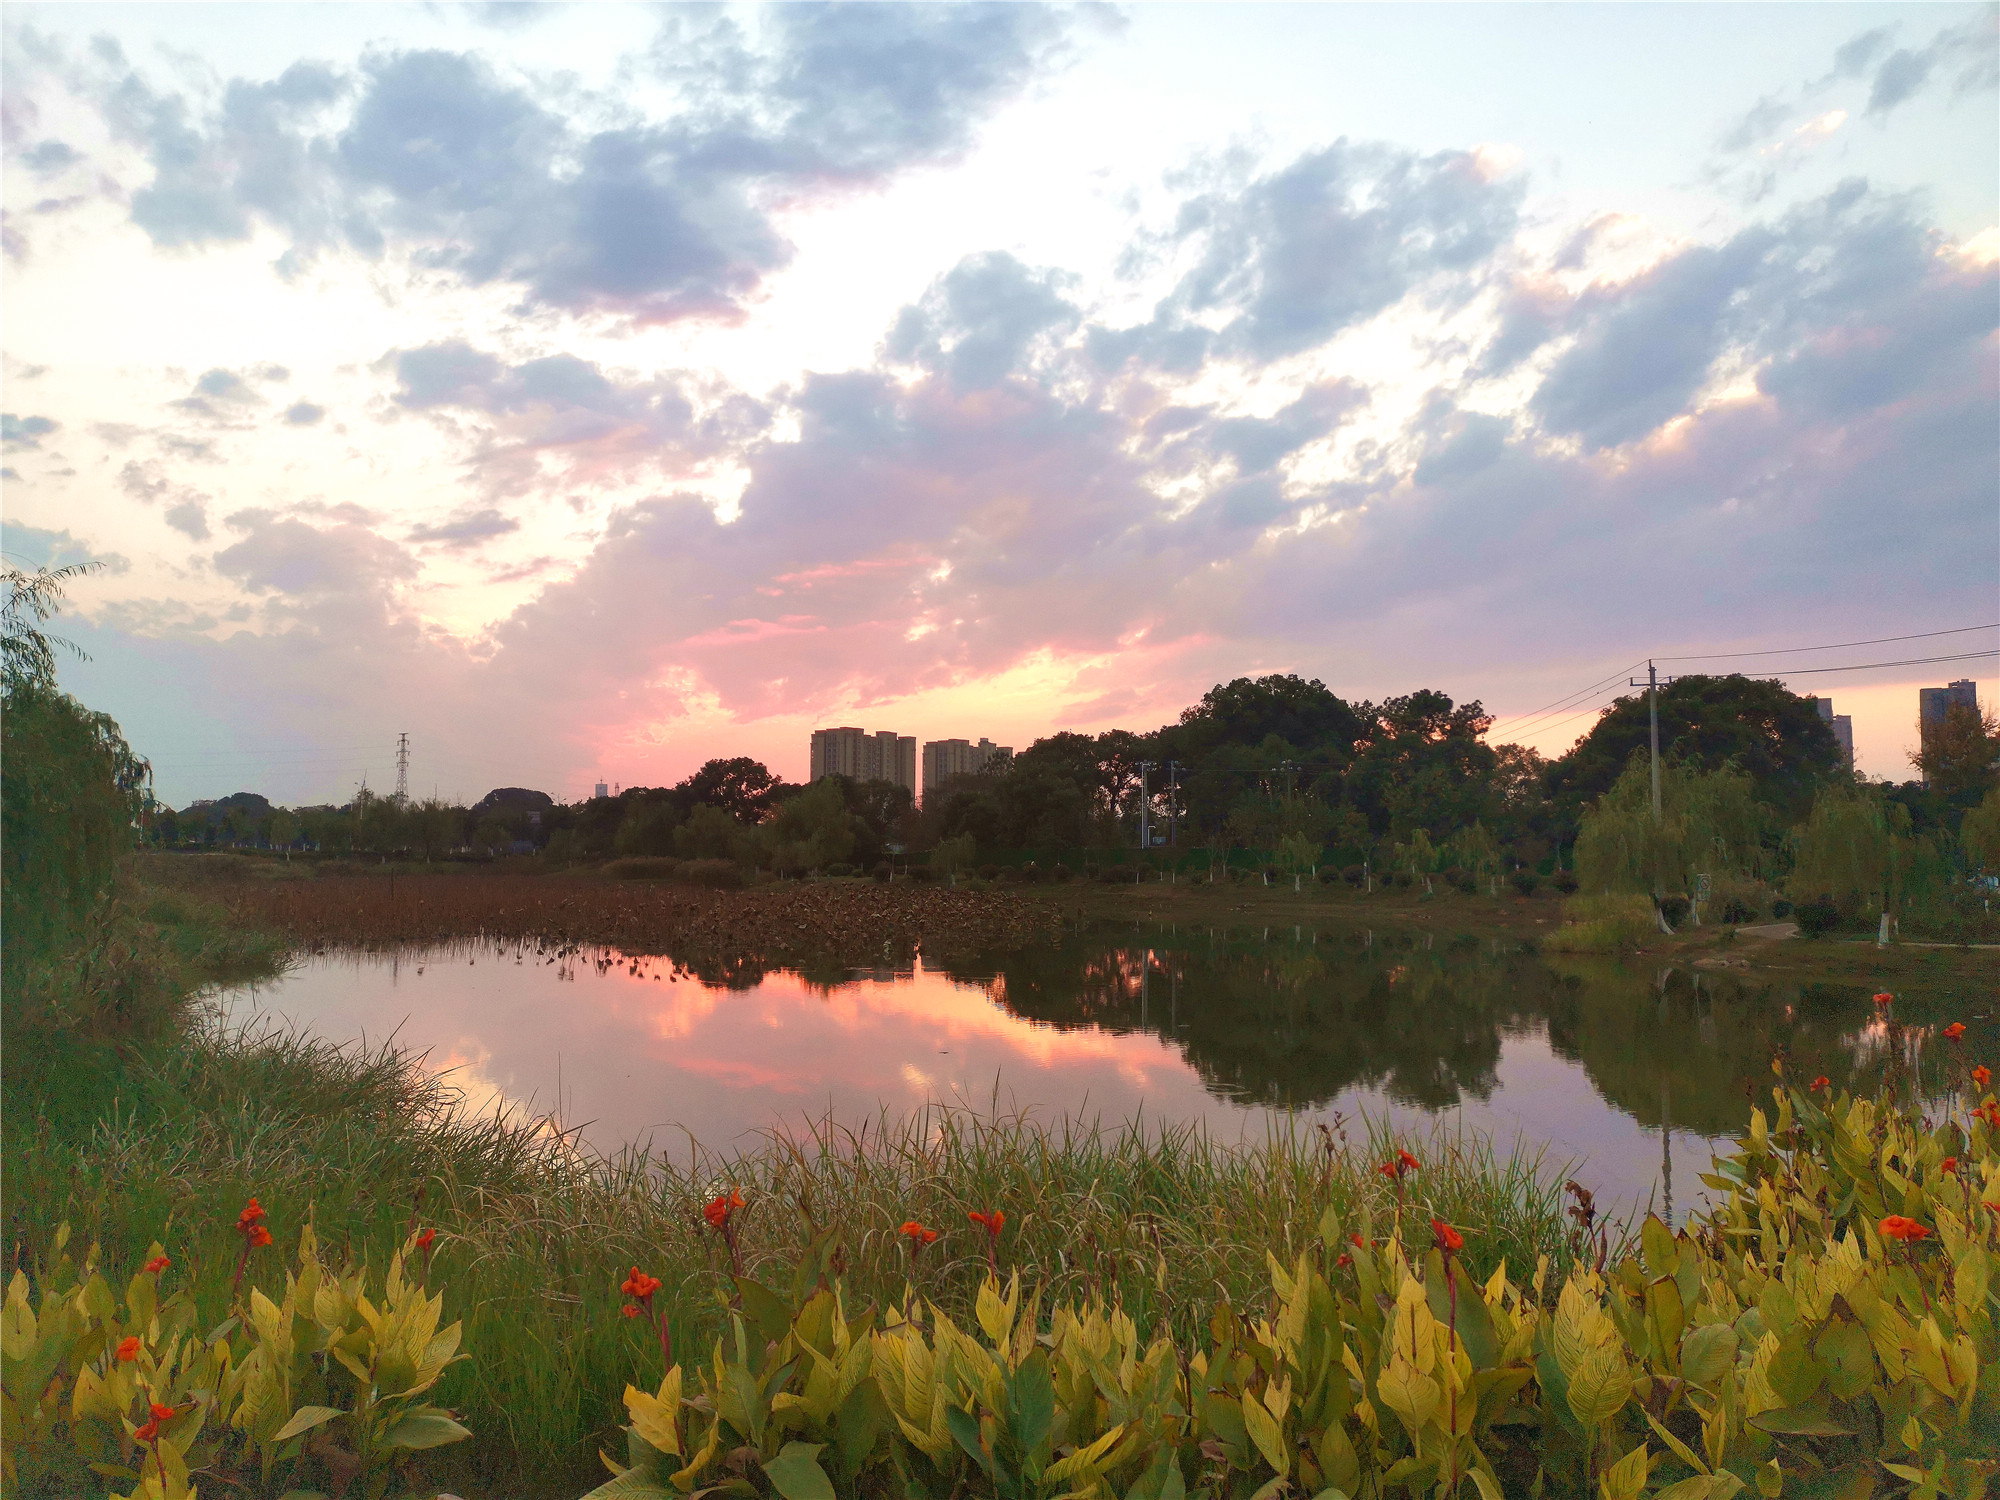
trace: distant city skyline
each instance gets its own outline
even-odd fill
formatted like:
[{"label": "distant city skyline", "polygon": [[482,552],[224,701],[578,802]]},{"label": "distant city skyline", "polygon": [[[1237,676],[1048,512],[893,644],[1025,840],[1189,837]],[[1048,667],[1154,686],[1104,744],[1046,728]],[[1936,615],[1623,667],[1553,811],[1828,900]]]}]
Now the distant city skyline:
[{"label": "distant city skyline", "polygon": [[[0,12],[6,277],[0,547],[21,564],[101,561],[73,590],[63,683],[120,722],[172,801],[254,787],[294,805],[394,783],[394,735],[412,735],[412,787],[670,785],[713,756],[749,754],[793,780],[814,726],[876,722],[920,738],[1156,727],[1231,677],[1295,671],[1352,700],[1436,688],[1497,714],[1496,737],[1565,749],[1603,694],[1535,713],[1638,660],[1880,639],[1993,621],[2000,567],[2000,10],[1989,4],[914,6],[267,5],[22,5]],[[1775,658],[1851,717],[1862,770],[1907,775],[1911,688],[1957,674],[1992,682],[1992,658],[1837,676],[1802,668],[1948,655],[1943,646]]]}]

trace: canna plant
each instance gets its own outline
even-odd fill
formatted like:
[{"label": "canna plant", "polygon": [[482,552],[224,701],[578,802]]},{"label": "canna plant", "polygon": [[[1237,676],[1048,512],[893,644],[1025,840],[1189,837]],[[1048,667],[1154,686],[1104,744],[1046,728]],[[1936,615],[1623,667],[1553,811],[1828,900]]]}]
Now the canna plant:
[{"label": "canna plant", "polygon": [[[439,1328],[443,1300],[404,1275],[404,1254],[393,1256],[377,1302],[364,1269],[328,1270],[308,1224],[301,1233],[297,1260],[277,1301],[252,1286],[247,1302],[212,1332],[199,1333],[192,1301],[184,1290],[161,1297],[159,1280],[172,1263],[158,1244],[119,1300],[97,1266],[97,1246],[77,1266],[67,1254],[66,1227],[36,1290],[17,1269],[0,1312],[1,1459],[7,1493],[72,1492],[109,1484],[116,1500],[191,1500],[205,1476],[237,1493],[323,1493],[297,1487],[302,1478],[324,1483],[326,1494],[375,1499],[414,1481],[408,1467],[414,1453],[470,1436],[449,1412],[424,1400],[446,1367],[458,1358],[459,1324]],[[245,1253],[270,1242],[259,1211],[244,1210]]]},{"label": "canna plant", "polygon": [[1385,1237],[1327,1214],[1292,1265],[1270,1260],[1270,1295],[1259,1307],[1216,1306],[1197,1340],[1143,1333],[1116,1303],[1040,1308],[1040,1296],[989,1267],[968,1329],[911,1290],[894,1309],[854,1309],[833,1274],[839,1250],[821,1239],[786,1299],[758,1283],[731,1277],[723,1330],[702,1367],[671,1367],[655,1394],[627,1387],[628,1457],[590,1500],[667,1500],[709,1494],[833,1497],[989,1495],[999,1500],[1235,1500],[1572,1496],[1601,1500],[1733,1500],[1737,1494],[1975,1500],[2000,1468],[2000,1348],[1993,1269],[2000,1215],[2000,1101],[1963,1096],[1933,1120],[1919,1107],[1787,1087],[1780,1078],[1772,1114],[1753,1112],[1748,1133],[1707,1177],[1717,1203],[1682,1231],[1649,1217],[1630,1253],[1551,1283],[1546,1258],[1523,1284],[1502,1264],[1482,1284],[1459,1263],[1464,1237],[1440,1219],[1422,1237],[1418,1202],[1400,1194]]}]

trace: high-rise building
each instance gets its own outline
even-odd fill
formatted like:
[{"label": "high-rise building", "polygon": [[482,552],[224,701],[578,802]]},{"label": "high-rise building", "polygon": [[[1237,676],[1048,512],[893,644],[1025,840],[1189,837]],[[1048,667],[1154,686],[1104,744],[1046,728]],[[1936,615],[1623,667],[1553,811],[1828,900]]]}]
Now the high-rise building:
[{"label": "high-rise building", "polygon": [[1978,712],[1978,700],[1976,683],[1968,678],[1950,682],[1946,687],[1920,688],[1920,726],[1924,729],[1943,721],[1949,708],[1954,705],[1962,705]]},{"label": "high-rise building", "polygon": [[983,737],[976,745],[964,739],[951,739],[926,742],[923,747],[923,791],[926,799],[952,776],[978,774],[995,760],[1010,759],[1013,753],[1011,747],[998,746]]},{"label": "high-rise building", "polygon": [[1834,706],[1831,699],[1816,697],[1815,702],[1819,716],[1829,727],[1840,748],[1845,764],[1852,770],[1854,757],[1851,716],[1836,715],[1833,710]]},{"label": "high-rise building", "polygon": [[593,799],[604,799],[608,796],[607,784],[601,781],[594,784]]},{"label": "high-rise building", "polygon": [[870,732],[857,727],[837,727],[813,731],[810,750],[810,780],[816,781],[828,775],[842,775],[858,781],[881,780],[904,786],[914,798],[917,792],[917,742],[914,736],[899,736],[893,731]]},{"label": "high-rise building", "polygon": [[[1969,679],[1953,680],[1944,687],[1928,687],[1919,689],[1919,738],[1927,745],[1934,730],[1942,725],[1950,709],[1955,706],[1962,706],[1977,714],[1979,709],[1976,683]],[[1928,776],[1923,783],[1928,786]]]}]

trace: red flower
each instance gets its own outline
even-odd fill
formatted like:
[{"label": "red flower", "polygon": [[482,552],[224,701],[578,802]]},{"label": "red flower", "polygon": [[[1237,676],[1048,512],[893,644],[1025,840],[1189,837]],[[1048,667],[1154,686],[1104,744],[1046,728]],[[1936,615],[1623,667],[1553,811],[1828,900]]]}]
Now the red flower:
[{"label": "red flower", "polygon": [[1399,1149],[1396,1160],[1399,1168],[1405,1171],[1413,1171],[1418,1169],[1420,1165],[1417,1159],[1406,1150]]},{"label": "red flower", "polygon": [[1436,1246],[1445,1254],[1449,1255],[1457,1252],[1463,1248],[1464,1242],[1463,1236],[1450,1225],[1439,1219],[1433,1218],[1432,1223]]},{"label": "red flower", "polygon": [[136,1430],[134,1436],[138,1442],[152,1444],[158,1437],[161,1423],[171,1419],[178,1414],[175,1408],[161,1405],[157,1403],[149,1403],[151,1420]]},{"label": "red flower", "polygon": [[434,1243],[436,1236],[436,1228],[426,1228],[416,1236],[413,1243],[416,1248],[427,1250]]},{"label": "red flower", "polygon": [[1367,1245],[1362,1236],[1357,1232],[1350,1233],[1350,1242],[1358,1249],[1366,1249]]},{"label": "red flower", "polygon": [[1338,1257],[1336,1263],[1337,1267],[1344,1268],[1350,1266],[1353,1262],[1353,1258],[1351,1254],[1343,1252]]},{"label": "red flower", "polygon": [[238,1228],[247,1234],[252,1227],[266,1217],[266,1212],[260,1205],[257,1198],[253,1196],[239,1215]]},{"label": "red flower", "polygon": [[1929,1237],[1933,1231],[1915,1220],[1899,1215],[1890,1215],[1881,1220],[1878,1227],[1879,1231],[1884,1237],[1908,1243],[1920,1241]]},{"label": "red flower", "polygon": [[245,1228],[246,1239],[249,1246],[253,1248],[267,1246],[273,1243],[273,1238],[269,1230],[260,1224],[254,1224]]},{"label": "red flower", "polygon": [[1972,1070],[1971,1077],[1976,1086],[1983,1088],[1987,1085],[1991,1078],[1991,1071],[1984,1065],[1979,1065]]},{"label": "red flower", "polygon": [[142,1269],[146,1273],[156,1275],[170,1266],[171,1262],[170,1258],[163,1254],[148,1260]]},{"label": "red flower", "polygon": [[747,1206],[746,1201],[740,1191],[733,1189],[710,1201],[703,1209],[704,1218],[712,1228],[723,1229],[734,1211]]},{"label": "red flower", "polygon": [[1947,1156],[1940,1162],[1940,1171],[1949,1174],[1956,1174],[1958,1167],[1958,1162],[1956,1156]]},{"label": "red flower", "polygon": [[970,1221],[983,1227],[991,1237],[997,1239],[1004,1228],[1006,1217],[1003,1211],[995,1210],[985,1213],[969,1212],[967,1217]]},{"label": "red flower", "polygon": [[141,1349],[141,1340],[136,1336],[128,1336],[121,1340],[116,1349],[116,1358],[122,1362],[136,1361]]},{"label": "red flower", "polygon": [[629,1276],[621,1285],[621,1291],[643,1303],[649,1303],[652,1296],[664,1284],[658,1279],[650,1276],[634,1265]]},{"label": "red flower", "polygon": [[924,1226],[918,1222],[913,1220],[904,1222],[899,1228],[898,1233],[910,1239],[913,1252],[920,1247],[934,1242],[939,1236],[939,1231]]},{"label": "red flower", "polygon": [[1822,1075],[1815,1078],[1812,1085],[1813,1090],[1818,1091],[1825,1091],[1830,1090],[1830,1081],[1826,1076]]},{"label": "red flower", "polygon": [[1886,1009],[1893,1002],[1893,994],[1888,992],[1881,992],[1873,995],[1873,1002],[1877,1007]]},{"label": "red flower", "polygon": [[1947,1039],[1955,1041],[1963,1037],[1967,1029],[1963,1022],[1953,1022],[1943,1029],[1943,1036]]},{"label": "red flower", "polygon": [[640,1315],[640,1308],[635,1305],[628,1303],[623,1305],[621,1311],[623,1316],[628,1319],[635,1318]]}]

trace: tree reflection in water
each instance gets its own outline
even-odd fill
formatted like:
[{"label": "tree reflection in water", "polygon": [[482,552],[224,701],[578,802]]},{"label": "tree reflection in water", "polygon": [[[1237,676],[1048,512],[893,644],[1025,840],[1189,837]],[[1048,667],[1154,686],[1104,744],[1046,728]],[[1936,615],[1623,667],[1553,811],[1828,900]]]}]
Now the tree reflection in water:
[{"label": "tree reflection in water", "polygon": [[[1892,1064],[1892,1050],[1877,1044],[1868,986],[1776,982],[1651,962],[1540,956],[1514,944],[1381,931],[1263,938],[1260,932],[1124,931],[948,967],[954,978],[986,984],[995,1001],[1017,1016],[1060,1029],[1148,1032],[1171,1041],[1214,1096],[1251,1106],[1321,1108],[1349,1088],[1377,1089],[1397,1103],[1434,1112],[1492,1096],[1504,1038],[1540,1030],[1558,1056],[1579,1063],[1606,1102],[1645,1125],[1722,1137],[1742,1130],[1749,1103],[1769,1089],[1774,1054],[1808,1078],[1824,1073],[1839,1088],[1873,1088]],[[1914,1041],[1949,1021],[1950,996],[1909,991],[1899,996],[1899,1021]]]}]

